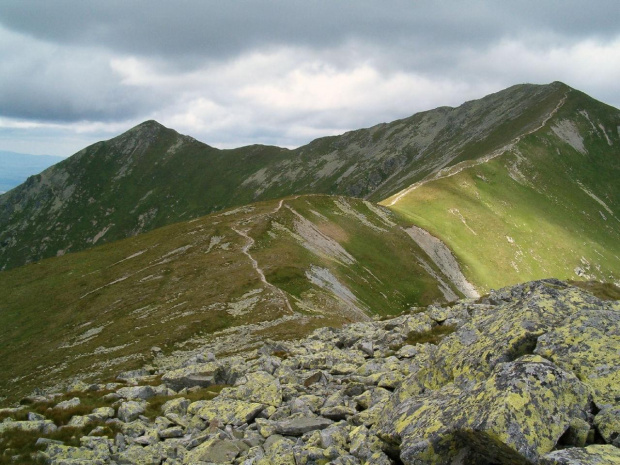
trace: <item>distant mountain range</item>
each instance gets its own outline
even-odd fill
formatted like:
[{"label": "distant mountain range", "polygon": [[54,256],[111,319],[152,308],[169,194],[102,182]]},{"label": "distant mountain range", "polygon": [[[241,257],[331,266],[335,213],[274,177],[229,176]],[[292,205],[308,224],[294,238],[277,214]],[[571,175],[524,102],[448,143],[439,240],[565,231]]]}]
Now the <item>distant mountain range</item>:
[{"label": "distant mountain range", "polygon": [[37,174],[47,168],[63,160],[63,157],[44,155],[32,155],[7,151],[0,151],[0,195],[21,184],[30,176]]}]

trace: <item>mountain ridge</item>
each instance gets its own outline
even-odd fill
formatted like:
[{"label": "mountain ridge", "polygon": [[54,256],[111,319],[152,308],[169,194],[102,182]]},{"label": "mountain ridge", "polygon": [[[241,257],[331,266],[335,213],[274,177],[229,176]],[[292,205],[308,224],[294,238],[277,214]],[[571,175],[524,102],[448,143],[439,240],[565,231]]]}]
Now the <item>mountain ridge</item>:
[{"label": "mountain ridge", "polygon": [[483,291],[510,283],[551,276],[567,279],[581,278],[620,283],[620,227],[620,192],[617,180],[620,175],[620,134],[616,129],[620,124],[620,112],[572,88],[562,102],[536,130],[521,136],[495,153],[423,180],[380,202],[403,214],[416,225],[425,229],[449,245],[459,260],[467,277]]},{"label": "mountain ridge", "polygon": [[33,177],[13,192],[0,196],[0,270],[45,258],[130,236],[178,221],[196,217],[229,207],[296,194],[321,193],[362,197],[375,201],[382,200],[418,180],[464,159],[480,157],[534,124],[556,105],[560,94],[569,86],[559,83],[544,86],[517,85],[482,99],[468,102],[456,108],[442,107],[388,123],[315,140],[294,150],[257,145],[225,150],[216,149],[149,120],[112,139],[91,145],[50,170]]},{"label": "mountain ridge", "polygon": [[[604,302],[572,285],[591,290],[606,299],[617,300],[620,289],[600,281],[620,281],[620,112],[558,82],[548,86],[517,86],[456,108],[433,110],[401,120],[314,141],[296,150],[261,145],[221,151],[149,120],[112,139],[94,144],[0,198],[0,254],[5,268],[0,275],[0,401],[31,404],[0,410],[0,461],[25,458],[58,461],[179,462],[273,463],[285,457],[292,462],[377,463],[558,463],[577,457],[617,458],[617,327],[619,302]],[[590,284],[567,283],[549,277],[591,279]],[[337,436],[323,435],[339,421]]]}]

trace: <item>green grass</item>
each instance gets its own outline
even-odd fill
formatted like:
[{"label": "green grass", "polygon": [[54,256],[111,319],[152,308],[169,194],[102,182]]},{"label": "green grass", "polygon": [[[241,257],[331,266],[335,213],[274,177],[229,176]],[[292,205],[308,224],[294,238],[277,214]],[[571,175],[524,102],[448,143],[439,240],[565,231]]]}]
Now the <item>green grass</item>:
[{"label": "green grass", "polygon": [[[0,273],[0,350],[5,356],[0,359],[0,391],[8,402],[17,400],[37,388],[60,387],[67,378],[87,372],[93,381],[112,378],[120,371],[137,368],[151,361],[151,347],[157,345],[168,355],[190,339],[201,338],[233,326],[273,321],[289,313],[278,288],[287,296],[293,309],[307,318],[270,327],[259,334],[264,337],[287,339],[304,336],[314,328],[357,320],[331,289],[322,289],[309,281],[306,274],[314,265],[326,269],[355,295],[358,307],[370,315],[397,314],[413,305],[424,305],[443,300],[435,281],[418,263],[421,252],[413,241],[397,226],[386,227],[362,201],[342,198],[342,202],[384,230],[373,230],[354,216],[343,213],[330,196],[308,196],[283,200],[285,206],[275,213],[278,201],[258,203],[229,215],[210,215],[194,221],[167,226],[139,236]],[[292,209],[354,257],[354,263],[346,264],[307,250],[294,235],[297,218]],[[256,240],[250,251],[273,287],[263,285],[249,258],[240,251],[247,241],[233,231],[232,227],[245,230]],[[244,308],[244,300],[258,299]],[[187,350],[196,346],[197,342],[182,347]],[[241,305],[239,313],[234,312],[234,305]]]},{"label": "green grass", "polygon": [[[88,415],[96,408],[110,405],[112,401],[107,401],[102,397],[110,391],[98,391],[96,392],[70,392],[56,398],[49,402],[30,402],[25,399],[21,402],[25,407],[17,414],[3,414],[0,421],[10,417],[16,421],[25,421],[29,411],[43,415],[46,419],[51,420],[59,427],[64,427],[51,433],[12,431],[6,431],[0,434],[0,464],[31,463],[45,463],[44,459],[38,458],[35,454],[45,449],[45,446],[36,446],[36,442],[40,437],[60,441],[69,446],[80,446],[80,437],[90,434],[96,427],[103,427],[103,431],[98,435],[105,435],[111,438],[121,430],[115,424],[107,424],[103,421],[96,421],[83,428],[66,427],[73,415]],[[75,397],[80,398],[80,405],[67,409],[58,409],[53,407],[58,403]]]},{"label": "green grass", "polygon": [[[51,420],[58,426],[67,425],[72,417],[76,415],[86,415],[91,413],[96,408],[112,405],[113,401],[103,399],[103,396],[111,391],[104,391],[86,392],[69,392],[57,397],[52,402],[38,402],[32,403],[26,399],[22,399],[21,404],[25,406],[24,412],[21,413],[22,419],[27,418],[27,412],[32,412],[40,414],[46,417],[46,419]],[[53,407],[61,401],[72,399],[76,397],[80,399],[80,404],[74,407],[62,409]]]},{"label": "green grass", "polygon": [[386,124],[319,139],[293,150],[270,146],[256,145],[229,150],[219,150],[178,134],[154,122],[147,122],[111,140],[94,144],[40,175],[33,176],[23,185],[0,197],[0,269],[8,269],[43,258],[56,256],[60,251],[76,251],[92,247],[94,238],[105,229],[106,233],[98,239],[97,244],[114,241],[143,232],[231,207],[296,194],[320,193],[349,195],[379,200],[426,176],[446,154],[452,154],[448,166],[463,160],[475,159],[482,153],[502,145],[515,135],[529,129],[554,103],[567,87],[554,84],[549,86],[520,85],[454,109],[440,108]]},{"label": "green grass", "polygon": [[[411,192],[391,208],[405,216],[409,221],[427,230],[444,241],[453,251],[462,265],[466,276],[483,291],[529,280],[550,277],[573,279],[577,277],[575,270],[579,266],[594,280],[620,282],[620,186],[617,181],[620,177],[620,161],[612,148],[620,144],[619,136],[608,130],[612,146],[603,137],[592,134],[590,122],[576,110],[586,108],[591,120],[600,122],[605,128],[616,128],[620,115],[578,93],[571,94],[566,104],[550,124],[570,118],[579,126],[588,154],[581,154],[555,136],[548,127],[523,139],[516,147],[519,153],[507,153],[489,162],[464,170],[456,175],[424,184]],[[613,216],[581,188],[579,184],[607,203],[613,212]]]}]

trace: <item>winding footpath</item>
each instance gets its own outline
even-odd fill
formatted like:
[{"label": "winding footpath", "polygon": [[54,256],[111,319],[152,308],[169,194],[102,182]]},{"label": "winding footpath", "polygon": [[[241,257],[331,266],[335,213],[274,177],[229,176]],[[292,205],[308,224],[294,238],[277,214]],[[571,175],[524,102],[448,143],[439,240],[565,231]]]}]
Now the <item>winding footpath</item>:
[{"label": "winding footpath", "polygon": [[[288,298],[283,290],[268,282],[263,271],[259,266],[257,260],[251,255],[250,250],[254,245],[255,241],[252,237],[248,235],[248,230],[244,230],[240,229],[236,226],[231,226],[231,229],[237,234],[245,239],[245,244],[241,250],[249,259],[253,268],[259,276],[261,282],[267,287],[271,289],[282,298],[287,308],[291,313],[295,313]],[[284,200],[280,200],[276,208],[270,212],[258,215],[254,218],[276,214],[282,208]]]}]

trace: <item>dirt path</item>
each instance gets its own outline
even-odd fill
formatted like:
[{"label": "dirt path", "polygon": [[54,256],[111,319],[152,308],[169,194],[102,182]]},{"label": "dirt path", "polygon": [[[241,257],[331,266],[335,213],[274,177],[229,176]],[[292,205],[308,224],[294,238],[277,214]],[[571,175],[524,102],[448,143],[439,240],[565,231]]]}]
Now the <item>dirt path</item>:
[{"label": "dirt path", "polygon": [[[254,245],[255,241],[252,237],[248,235],[248,230],[242,230],[237,225],[233,226],[230,226],[233,231],[240,236],[245,239],[245,245],[241,248],[242,253],[246,255],[250,261],[254,270],[255,270],[264,286],[271,289],[282,298],[287,308],[291,313],[295,313],[288,298],[283,290],[268,282],[263,271],[260,267],[256,259],[251,255],[250,250]],[[271,215],[279,212],[283,205],[284,200],[280,200],[276,208],[270,212],[256,215],[255,218]]]},{"label": "dirt path", "polygon": [[533,129],[518,136],[507,144],[489,154],[474,160],[467,160],[450,167],[441,169],[428,177],[418,182],[413,184],[399,193],[388,205],[392,206],[402,199],[406,195],[417,188],[429,182],[453,176],[461,172],[466,169],[471,168],[486,163],[495,158],[513,149],[515,145],[521,141],[523,137],[527,136],[542,129],[564,104],[568,95],[568,91],[552,111],[544,118],[540,125]]}]

